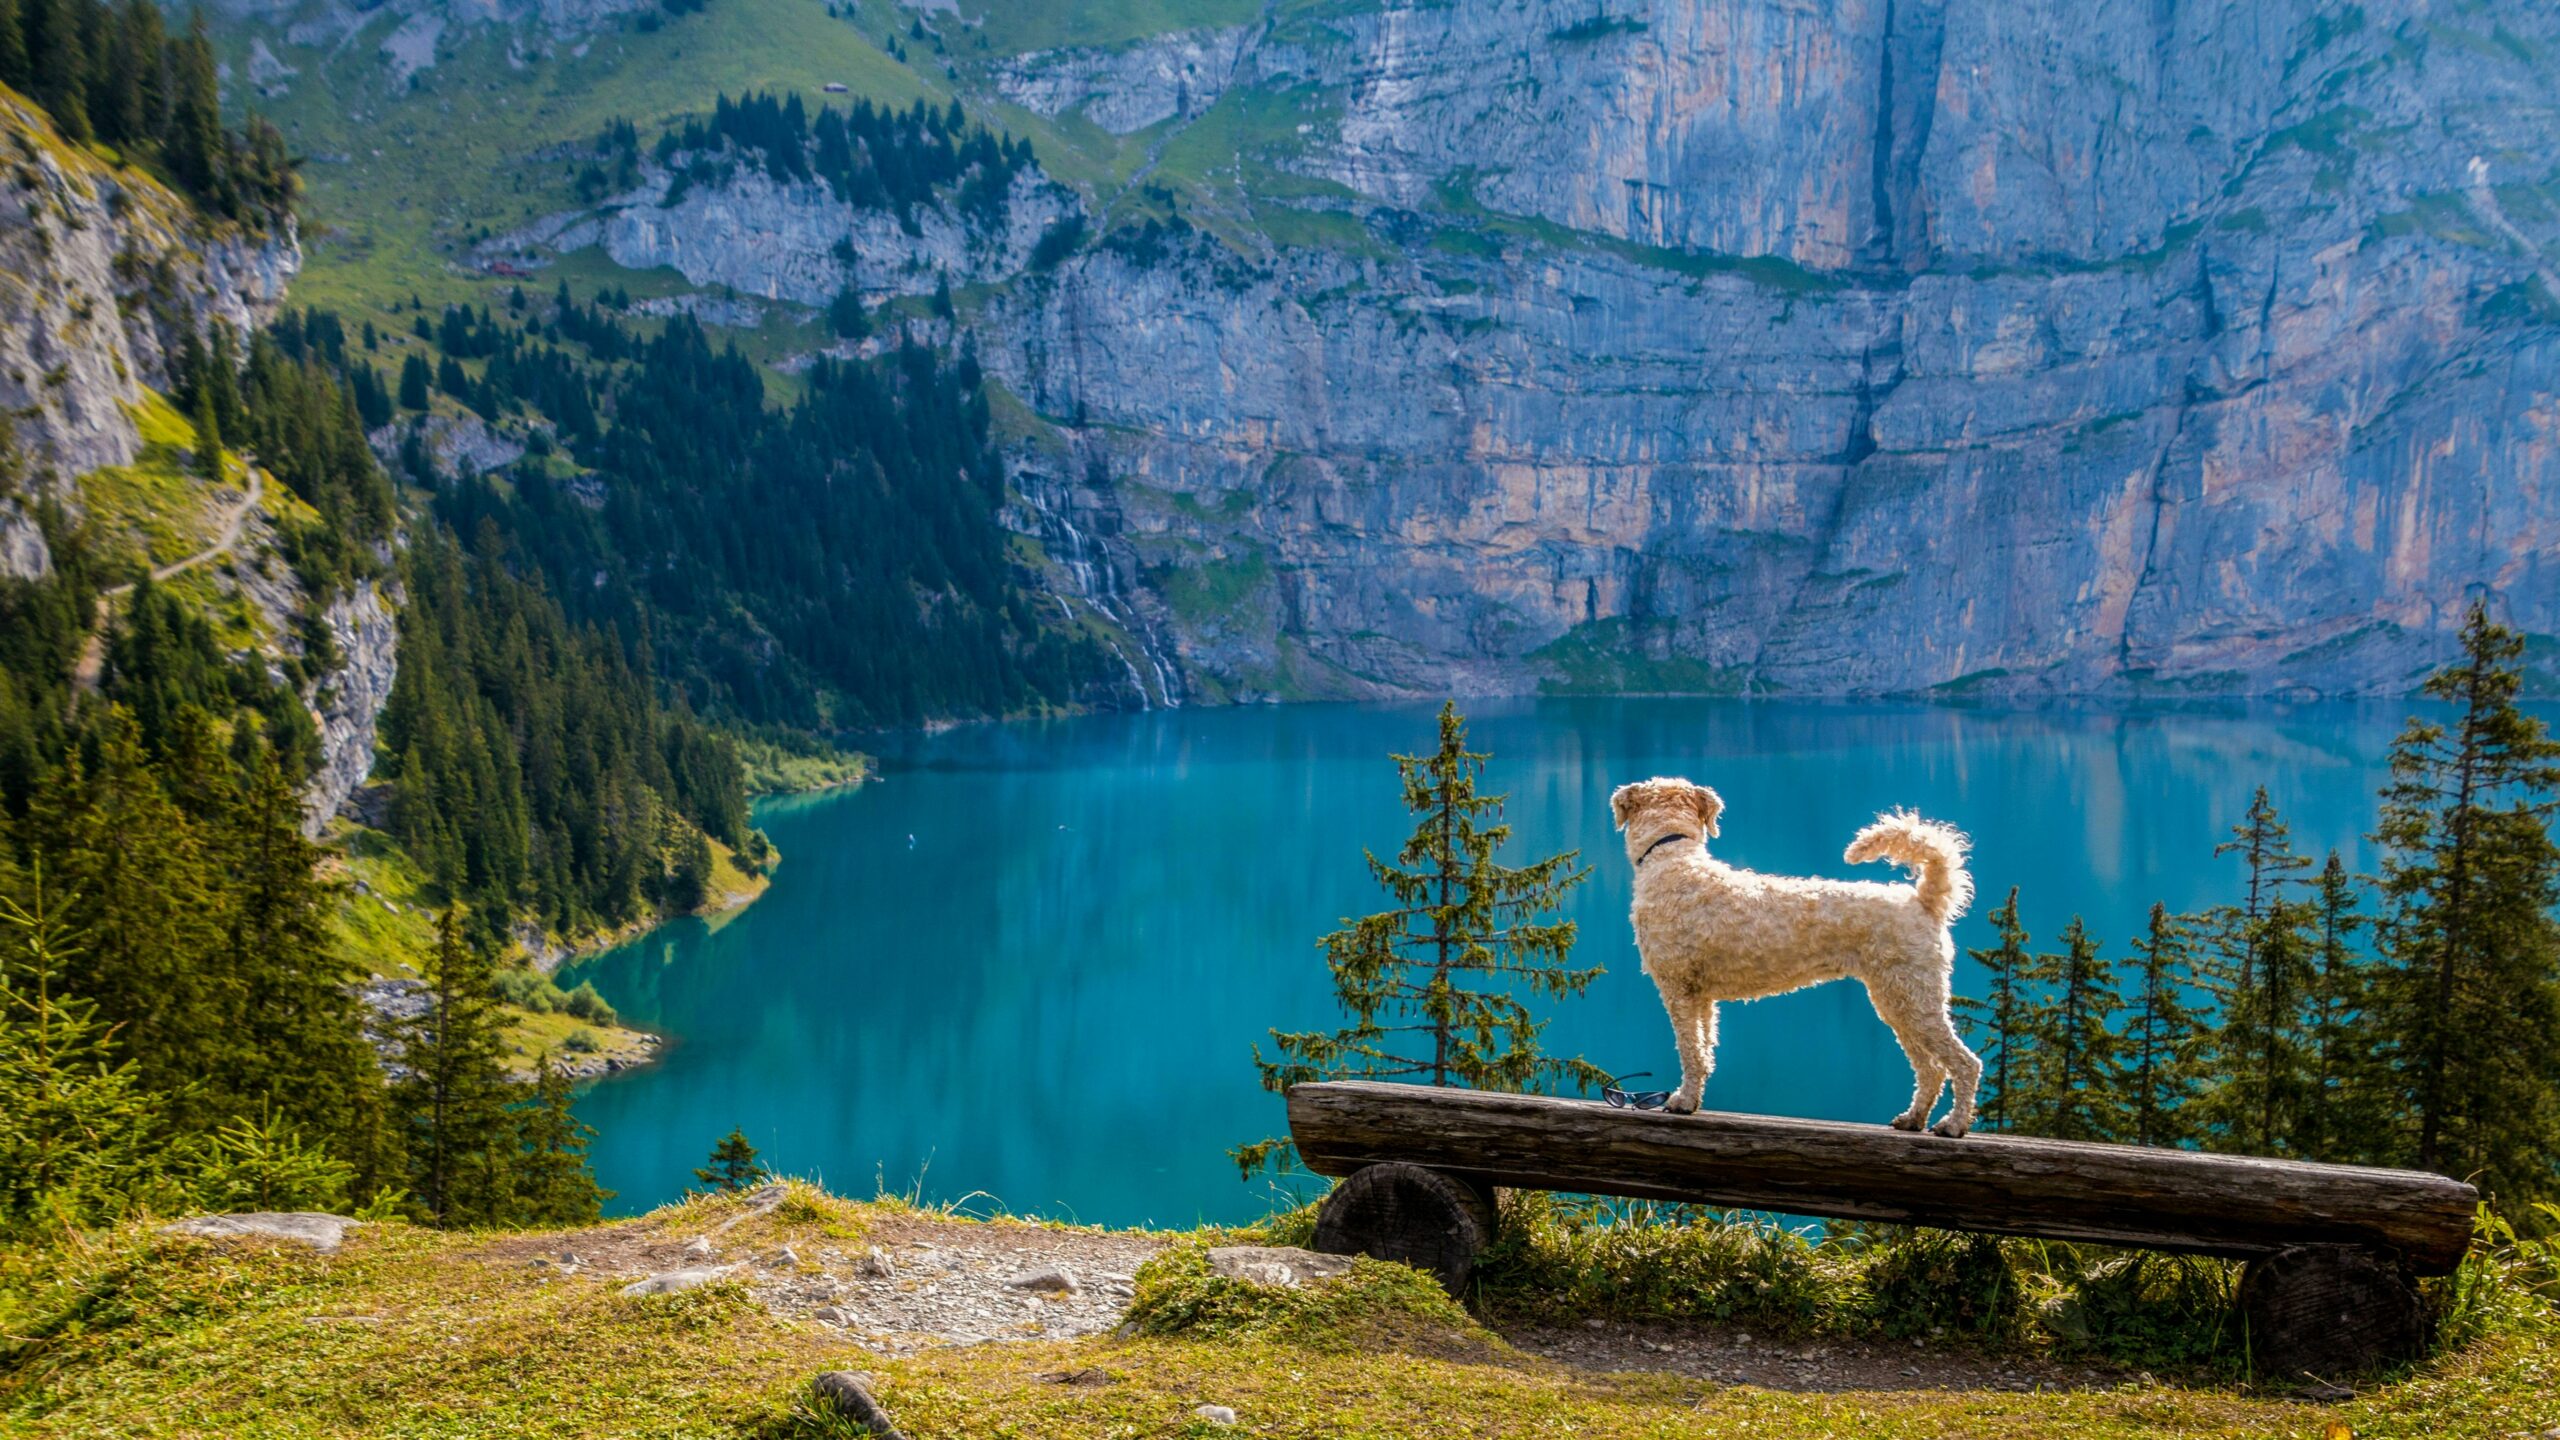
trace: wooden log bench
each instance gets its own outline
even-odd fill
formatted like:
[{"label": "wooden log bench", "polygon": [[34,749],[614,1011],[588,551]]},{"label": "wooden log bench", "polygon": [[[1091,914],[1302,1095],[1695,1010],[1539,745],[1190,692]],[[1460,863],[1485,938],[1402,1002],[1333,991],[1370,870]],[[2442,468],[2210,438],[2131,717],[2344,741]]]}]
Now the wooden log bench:
[{"label": "wooden log bench", "polygon": [[1958,1140],[1867,1125],[1706,1112],[1684,1116],[1560,1098],[1360,1082],[1293,1086],[1286,1096],[1293,1143],[1310,1170],[1343,1179],[1320,1210],[1315,1249],[1405,1261],[1435,1272],[1455,1293],[1465,1290],[1476,1256],[1495,1234],[1494,1187],[1567,1191],[2237,1258],[2248,1261],[2240,1292],[2254,1359],[2262,1370],[2332,1379],[2413,1357],[2424,1342],[2426,1319],[2413,1279],[2452,1272],[2468,1246],[2478,1194],[2471,1185],[2425,1173],[1978,1133]]}]

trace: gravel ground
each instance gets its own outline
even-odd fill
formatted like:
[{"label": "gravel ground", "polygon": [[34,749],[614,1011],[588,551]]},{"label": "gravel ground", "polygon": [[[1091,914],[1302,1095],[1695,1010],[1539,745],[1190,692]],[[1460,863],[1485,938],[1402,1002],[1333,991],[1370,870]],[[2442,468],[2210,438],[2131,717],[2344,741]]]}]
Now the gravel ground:
[{"label": "gravel ground", "polygon": [[1992,1355],[1935,1341],[1796,1340],[1762,1336],[1720,1326],[1592,1321],[1578,1327],[1524,1326],[1503,1328],[1504,1337],[1521,1350],[1586,1370],[1675,1373],[1714,1381],[1792,1391],[1961,1390],[2082,1390],[2111,1388],[2135,1377],[2109,1368],[2051,1362],[2029,1357]]},{"label": "gravel ground", "polygon": [[492,1260],[545,1268],[562,1278],[619,1285],[682,1276],[669,1289],[709,1279],[736,1279],[777,1315],[828,1327],[851,1343],[882,1355],[902,1355],[928,1348],[1009,1340],[1068,1339],[1118,1326],[1131,1299],[1133,1271],[1164,1242],[1141,1234],[1056,1229],[1008,1222],[969,1223],[924,1216],[886,1216],[858,1243],[816,1242],[795,1250],[777,1243],[731,1241],[723,1228],[695,1237],[667,1236],[639,1223],[608,1225],[570,1240],[506,1242],[491,1252]]}]

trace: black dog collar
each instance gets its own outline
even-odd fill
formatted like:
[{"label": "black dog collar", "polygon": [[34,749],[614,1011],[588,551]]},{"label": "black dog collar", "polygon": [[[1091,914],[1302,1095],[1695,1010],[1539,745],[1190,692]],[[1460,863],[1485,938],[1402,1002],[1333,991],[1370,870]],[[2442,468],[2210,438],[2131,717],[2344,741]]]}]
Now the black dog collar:
[{"label": "black dog collar", "polygon": [[1640,866],[1665,844],[1679,840],[1693,840],[1699,837],[1674,832],[1657,838],[1637,859],[1636,864]]}]

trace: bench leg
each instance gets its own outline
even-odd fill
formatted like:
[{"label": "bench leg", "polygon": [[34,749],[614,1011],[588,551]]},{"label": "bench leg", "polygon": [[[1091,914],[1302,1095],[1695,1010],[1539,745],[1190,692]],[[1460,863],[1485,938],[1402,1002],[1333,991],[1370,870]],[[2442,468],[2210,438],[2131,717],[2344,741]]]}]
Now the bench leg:
[{"label": "bench leg", "polygon": [[2417,1357],[2426,1338],[2426,1311],[2414,1285],[2397,1259],[2377,1251],[2355,1246],[2307,1245],[2288,1248],[2248,1262],[2239,1294],[2255,1370],[2269,1378],[2339,1382]]},{"label": "bench leg", "polygon": [[1460,1177],[1408,1163],[1388,1162],[1363,1167],[1336,1187],[1319,1212],[1313,1249],[1330,1254],[1358,1254],[1405,1263],[1437,1276],[1453,1297],[1465,1298],[1477,1256],[1494,1238],[1496,1220],[1490,1194]]}]

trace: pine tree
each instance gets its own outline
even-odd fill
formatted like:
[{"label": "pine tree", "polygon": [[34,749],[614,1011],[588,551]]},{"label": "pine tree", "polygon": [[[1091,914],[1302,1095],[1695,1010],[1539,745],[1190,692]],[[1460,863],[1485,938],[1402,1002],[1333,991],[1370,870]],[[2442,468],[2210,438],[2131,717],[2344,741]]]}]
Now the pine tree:
[{"label": "pine tree", "polygon": [[320,877],[321,848],[302,835],[303,803],[298,785],[282,771],[270,747],[252,740],[230,813],[221,855],[230,875],[232,899],[226,914],[226,972],[241,998],[241,1020],[227,1069],[243,1115],[269,1102],[305,1133],[330,1141],[356,1143],[371,1106],[363,1092],[380,1085],[378,1066],[362,1037],[352,983],[358,976],[337,946],[329,921],[336,894]]},{"label": "pine tree", "polygon": [[460,911],[450,906],[439,916],[436,949],[428,976],[430,1008],[402,1027],[402,1063],[410,1073],[396,1091],[410,1158],[411,1186],[429,1218],[446,1225],[484,1223],[503,1218],[509,1197],[500,1183],[518,1138],[508,1108],[521,1088],[508,1079],[503,1064],[502,1019],[495,1000],[493,967],[485,951],[464,941]]},{"label": "pine tree", "polygon": [[2112,1018],[2122,1007],[2113,966],[2076,914],[2062,932],[2063,951],[2040,959],[2039,975],[2050,975],[2055,990],[2051,1000],[2035,1008],[2039,1062],[2033,1133],[2057,1139],[2100,1141],[2115,1139],[2124,1129],[2122,1110],[2123,1068]]},{"label": "pine tree", "polygon": [[413,350],[404,357],[398,388],[398,399],[401,407],[414,411],[428,410],[431,400],[430,390],[432,378],[429,367],[422,354]]},{"label": "pine tree", "polygon": [[110,705],[93,733],[94,769],[68,755],[57,775],[58,832],[51,843],[64,887],[76,900],[63,908],[88,941],[66,960],[67,978],[117,1032],[122,1052],[135,1058],[141,1083],[167,1096],[171,1120],[184,1130],[211,1126],[240,1111],[224,1078],[224,1060],[239,1042],[243,997],[222,964],[226,890],[196,824],[167,798],[142,747],[139,728],[123,705]]},{"label": "pine tree", "polygon": [[2214,855],[2240,854],[2248,872],[2243,902],[2208,910],[2202,924],[2213,942],[2205,977],[2217,1004],[2217,1021],[2210,1043],[2214,1081],[2200,1097],[2198,1115],[2209,1147],[2269,1155],[2289,1149],[2305,1073],[2304,1010],[2314,981],[2307,908],[2289,894],[2311,861],[2292,850],[2288,831],[2264,786],[2258,786],[2244,820]]},{"label": "pine tree", "polygon": [[1958,996],[1954,1007],[1973,1033],[1984,1068],[1977,1104],[1979,1125],[1990,1130],[2014,1130],[2020,1117],[2014,1098],[2032,1087],[2029,1068],[2034,1062],[2032,1042],[2025,1023],[2032,999],[2019,986],[2034,964],[2027,948],[2029,937],[2019,921],[2019,890],[2014,885],[2003,903],[1986,917],[1999,938],[1996,945],[1966,952],[1989,973],[1989,995],[1984,1001]]},{"label": "pine tree", "polygon": [[[1451,702],[1439,713],[1437,750],[1428,756],[1395,755],[1406,807],[1420,822],[1392,863],[1367,855],[1372,876],[1396,907],[1352,922],[1321,939],[1340,1004],[1354,1024],[1332,1032],[1270,1033],[1281,1058],[1253,1057],[1265,1088],[1279,1093],[1296,1084],[1325,1078],[1420,1078],[1432,1084],[1518,1092],[1562,1080],[1587,1090],[1607,1077],[1582,1059],[1549,1058],[1537,1044],[1544,1026],[1511,991],[1515,983],[1552,1000],[1579,996],[1603,971],[1568,964],[1576,929],[1571,921],[1543,921],[1588,874],[1571,851],[1514,868],[1495,861],[1511,830],[1498,821],[1504,797],[1479,795],[1476,786],[1488,754],[1466,751],[1464,721]],[[1284,1142],[1264,1141],[1233,1153],[1249,1175],[1278,1154]]]},{"label": "pine tree", "polygon": [[613,1194],[597,1185],[588,1162],[587,1147],[596,1132],[573,1115],[570,1080],[544,1056],[539,1064],[531,1098],[517,1112],[518,1149],[514,1188],[515,1222],[528,1225],[566,1226],[592,1223],[601,1216],[602,1203]]},{"label": "pine tree", "polygon": [[195,385],[192,419],[196,443],[194,457],[198,472],[207,479],[218,481],[223,478],[222,455],[223,439],[211,387],[200,382]]},{"label": "pine tree", "polygon": [[0,0],[0,84],[25,92],[31,88],[31,67],[26,44],[22,7],[18,0]]},{"label": "pine tree", "polygon": [[757,1150],[740,1128],[733,1128],[732,1132],[715,1144],[706,1166],[694,1170],[695,1178],[713,1193],[739,1193],[770,1179],[770,1171],[759,1161]]},{"label": "pine tree", "polygon": [[188,36],[170,44],[174,80],[170,128],[163,153],[182,186],[222,209],[221,183],[227,147],[221,125],[217,67],[203,12],[199,9],[192,14]]},{"label": "pine tree", "polygon": [[2356,883],[2336,850],[2331,850],[2314,884],[2310,907],[2317,957],[2316,984],[2310,1006],[2307,1038],[2312,1064],[2299,1122],[2299,1152],[2315,1160],[2354,1161],[2370,1157],[2372,1137],[2381,1130],[2372,1100],[2371,1050],[2362,1028],[2369,1002],[2371,975],[2355,938],[2369,923],[2358,911]]},{"label": "pine tree", "polygon": [[22,22],[29,62],[32,97],[45,107],[63,136],[78,144],[94,138],[84,98],[91,65],[76,0],[25,0]]},{"label": "pine tree", "polygon": [[27,908],[0,897],[0,1118],[0,1235],[12,1236],[110,1218],[123,1209],[128,1195],[158,1167],[153,1144],[156,1102],[131,1062],[114,1058],[110,1030],[89,1002],[65,990],[64,969],[77,953],[50,901],[39,867]]},{"label": "pine tree", "polygon": [[828,306],[828,317],[831,330],[840,338],[858,339],[868,335],[871,329],[869,315],[856,288],[849,284],[840,289]]},{"label": "pine tree", "polygon": [[2189,928],[2160,903],[2152,905],[2145,935],[2133,942],[2141,983],[2124,1035],[2125,1138],[2138,1145],[2169,1146],[2193,1138],[2191,1118],[2185,1111],[2198,1086],[2193,1060],[2203,1027],[2201,1018],[2187,1002],[2185,993],[2193,978],[2194,959]]},{"label": "pine tree", "polygon": [[2560,748],[2540,721],[2517,706],[2524,641],[2474,602],[2461,634],[2462,657],[2428,680],[2423,692],[2456,708],[2451,725],[2414,717],[2393,744],[2375,840],[2381,850],[2379,942],[2385,962],[2372,995],[2371,1022],[2406,1129],[2390,1148],[2404,1164],[2470,1177],[2510,1210],[2560,1190],[2560,937],[2560,853],[2549,830],[2560,780]]}]

